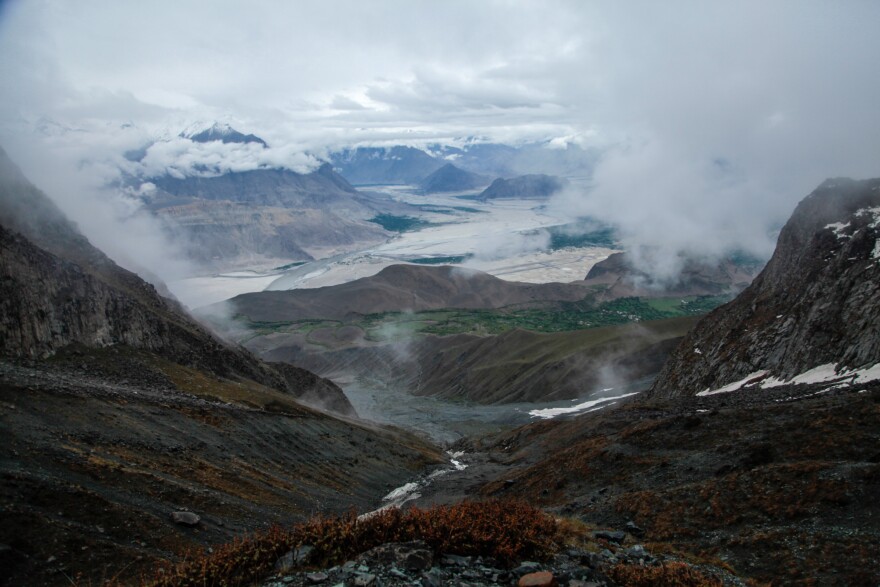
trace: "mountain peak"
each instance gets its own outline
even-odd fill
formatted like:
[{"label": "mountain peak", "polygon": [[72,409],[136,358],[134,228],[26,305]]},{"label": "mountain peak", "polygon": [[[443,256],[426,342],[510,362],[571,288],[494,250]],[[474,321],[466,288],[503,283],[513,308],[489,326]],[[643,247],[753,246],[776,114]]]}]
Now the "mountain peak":
[{"label": "mountain peak", "polygon": [[183,133],[180,135],[195,142],[206,143],[214,141],[220,141],[223,143],[239,143],[241,144],[254,143],[262,145],[265,149],[269,146],[263,139],[252,134],[244,134],[231,127],[229,124],[216,122],[211,127],[195,133]]}]

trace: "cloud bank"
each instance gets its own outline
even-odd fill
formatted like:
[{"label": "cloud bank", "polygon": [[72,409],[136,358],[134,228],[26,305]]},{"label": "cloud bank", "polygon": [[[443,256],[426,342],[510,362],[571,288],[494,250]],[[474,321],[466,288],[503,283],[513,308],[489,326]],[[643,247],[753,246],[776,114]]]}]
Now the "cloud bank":
[{"label": "cloud bank", "polygon": [[[627,245],[718,253],[735,246],[766,254],[773,244],[768,232],[787,217],[796,202],[828,176],[880,176],[880,78],[874,72],[880,51],[880,2],[777,1],[592,3],[578,0],[417,3],[402,0],[352,1],[156,2],[127,2],[12,0],[0,9],[0,139],[13,155],[24,134],[39,130],[43,147],[86,173],[111,176],[123,153],[164,137],[142,162],[148,173],[187,173],[282,165],[305,170],[330,149],[358,144],[429,144],[476,136],[507,144],[528,141],[575,142],[591,152],[603,151],[589,190],[567,193],[553,204],[569,216],[591,215],[618,225]],[[221,121],[265,139],[274,148],[266,152],[247,146],[190,146],[174,137],[195,120]]]}]

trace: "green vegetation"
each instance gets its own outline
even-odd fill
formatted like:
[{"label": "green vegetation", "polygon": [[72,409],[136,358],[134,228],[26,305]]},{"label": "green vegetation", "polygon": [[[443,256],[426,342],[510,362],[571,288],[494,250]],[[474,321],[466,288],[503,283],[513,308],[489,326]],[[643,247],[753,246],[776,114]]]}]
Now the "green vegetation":
[{"label": "green vegetation", "polygon": [[435,224],[414,217],[406,216],[400,216],[389,214],[380,214],[368,220],[381,226],[386,230],[394,232],[406,232],[419,230],[426,227]]},{"label": "green vegetation", "polygon": [[482,210],[470,207],[462,206],[453,206],[452,209],[468,213],[489,213],[485,210]]},{"label": "green vegetation", "polygon": [[550,250],[557,250],[569,247],[579,248],[584,247],[595,247],[616,248],[618,244],[614,228],[590,219],[585,219],[577,222],[548,228],[551,237]]},{"label": "green vegetation", "polygon": [[362,329],[367,340],[382,342],[416,334],[449,335],[467,333],[484,335],[501,333],[516,329],[548,333],[573,331],[642,322],[701,315],[730,300],[730,296],[693,296],[684,298],[622,298],[598,304],[589,298],[579,302],[553,304],[541,308],[484,310],[448,309],[418,312],[391,312],[366,315],[358,319],[344,321],[322,320],[306,320],[286,322],[252,322],[245,325],[258,336],[276,332],[298,333],[307,337],[315,330],[340,328],[344,326],[352,326]]}]

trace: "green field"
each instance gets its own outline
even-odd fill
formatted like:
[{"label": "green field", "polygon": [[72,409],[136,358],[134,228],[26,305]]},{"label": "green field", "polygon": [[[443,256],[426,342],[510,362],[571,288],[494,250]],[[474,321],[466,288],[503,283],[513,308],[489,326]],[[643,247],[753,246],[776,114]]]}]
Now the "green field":
[{"label": "green field", "polygon": [[581,302],[559,304],[552,307],[531,309],[469,310],[449,309],[419,312],[393,312],[374,314],[344,321],[316,320],[248,323],[249,328],[258,335],[279,332],[297,333],[306,336],[318,329],[335,329],[347,326],[358,327],[369,341],[385,341],[403,338],[417,334],[449,335],[466,333],[483,335],[498,334],[517,329],[546,333],[577,331],[642,322],[701,315],[728,301],[730,296],[695,296],[683,298],[666,298],[646,299],[630,297],[597,304],[588,299]]},{"label": "green field", "polygon": [[446,265],[459,264],[472,257],[473,255],[467,254],[469,255],[455,256],[427,257],[414,259],[410,259],[408,262],[425,265]]},{"label": "green field", "polygon": [[433,223],[409,216],[401,216],[389,214],[381,214],[367,220],[381,226],[386,230],[393,232],[404,232],[415,231],[433,225]]}]

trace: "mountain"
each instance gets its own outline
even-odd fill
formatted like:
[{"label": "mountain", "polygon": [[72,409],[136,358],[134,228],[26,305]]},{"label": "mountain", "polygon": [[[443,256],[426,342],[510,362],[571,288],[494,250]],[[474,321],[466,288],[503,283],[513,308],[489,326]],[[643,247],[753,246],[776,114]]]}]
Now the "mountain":
[{"label": "mountain", "polygon": [[330,162],[337,171],[350,182],[357,185],[380,184],[416,184],[444,165],[444,161],[435,158],[424,151],[413,147],[403,146],[396,146],[388,148],[362,147],[340,151],[330,154]]},{"label": "mountain", "polygon": [[243,144],[250,143],[260,144],[264,148],[268,147],[267,143],[262,139],[252,134],[244,134],[234,129],[227,124],[215,123],[214,125],[197,133],[181,135],[195,142],[206,143],[214,141],[219,141],[223,143],[239,143]]},{"label": "mountain", "polygon": [[400,265],[388,266],[376,275],[339,285],[310,289],[258,292],[239,295],[228,301],[235,314],[251,322],[270,322],[289,321],[315,318],[339,320],[348,316],[400,311],[420,311],[445,308],[484,309],[562,301],[580,301],[590,292],[579,284],[554,283],[540,284],[508,282],[482,272],[449,266]]},{"label": "mountain", "polygon": [[175,177],[168,175],[148,180],[153,189],[142,196],[149,211],[164,221],[171,236],[179,242],[190,258],[205,264],[223,267],[239,264],[252,264],[260,258],[295,260],[310,260],[316,256],[383,241],[388,236],[379,226],[366,220],[374,215],[373,209],[358,197],[358,192],[327,163],[310,173],[299,173],[285,169],[262,169],[231,173],[210,177]]},{"label": "mountain", "polygon": [[471,190],[486,185],[490,178],[469,172],[459,168],[452,164],[447,164],[425,178],[419,184],[421,189],[426,193],[449,192]]},{"label": "mountain", "polygon": [[[266,525],[304,519],[317,510],[373,509],[390,487],[397,487],[440,457],[436,449],[411,435],[354,420],[349,401],[335,384],[290,365],[270,365],[216,337],[136,275],[121,268],[87,241],[43,193],[30,184],[0,149],[0,419],[4,440],[0,449],[0,541],[3,560],[0,578],[7,584],[56,585],[63,574],[96,584],[108,578],[131,583],[158,560],[173,559],[185,550],[201,550]],[[324,410],[333,408],[349,417],[340,418]]]},{"label": "mountain", "polygon": [[591,268],[584,280],[585,285],[598,292],[603,299],[637,296],[641,297],[696,296],[733,295],[745,288],[752,280],[760,268],[760,262],[750,258],[729,257],[716,261],[707,261],[684,256],[680,259],[681,267],[673,281],[663,281],[636,267],[629,254],[624,252],[611,255]]},{"label": "mountain", "polygon": [[[799,204],[780,234],[775,253],[762,272],[735,300],[709,314],[676,351],[651,391],[656,395],[688,395],[732,385],[768,386],[791,381],[816,381],[871,367],[880,362],[880,179],[865,180],[828,179]],[[846,381],[860,380],[858,375],[850,374]]]},{"label": "mountain", "polygon": [[549,197],[569,185],[566,180],[556,177],[543,174],[529,174],[508,179],[500,178],[493,181],[484,191],[479,194],[479,198],[483,200],[500,199],[541,199]]}]

